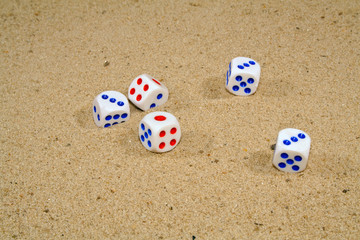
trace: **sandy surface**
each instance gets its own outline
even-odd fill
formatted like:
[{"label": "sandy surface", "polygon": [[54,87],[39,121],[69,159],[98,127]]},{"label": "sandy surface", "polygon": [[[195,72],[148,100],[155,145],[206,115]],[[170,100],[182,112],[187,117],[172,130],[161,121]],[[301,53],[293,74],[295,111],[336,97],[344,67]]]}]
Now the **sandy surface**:
[{"label": "sandy surface", "polygon": [[[0,47],[1,195],[0,239],[298,239],[360,239],[360,126],[359,122],[360,62],[360,2],[356,0],[342,1],[210,1],[201,0],[179,1],[4,1],[0,2]],[[171,92],[168,103],[154,110],[167,111],[179,118],[183,134],[181,142],[173,151],[163,154],[151,153],[142,146],[137,136],[138,122],[147,114],[131,105],[131,119],[126,123],[107,129],[96,128],[92,118],[91,107],[94,96],[105,90],[114,90],[126,93],[132,79],[143,73],[148,73],[163,82]],[[273,167],[271,145],[275,143],[279,130],[288,127],[301,129],[311,135],[312,141],[308,167],[304,172],[297,174],[282,173]],[[256,93],[249,97],[238,97],[226,92],[224,84],[228,62],[237,55],[255,59],[262,67],[260,83]]]}]

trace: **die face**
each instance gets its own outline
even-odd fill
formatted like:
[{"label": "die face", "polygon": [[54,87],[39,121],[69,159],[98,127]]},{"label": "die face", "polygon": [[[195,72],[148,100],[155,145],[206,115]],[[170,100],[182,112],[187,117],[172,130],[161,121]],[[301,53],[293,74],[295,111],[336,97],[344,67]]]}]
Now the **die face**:
[{"label": "die face", "polygon": [[147,74],[142,74],[134,79],[130,85],[128,92],[128,96],[130,101],[136,106],[142,110],[145,111],[151,108],[159,106],[165,103],[168,99],[168,94],[169,96],[168,90],[165,85],[161,83],[157,80]]},{"label": "die face", "polygon": [[176,147],[181,137],[181,131],[179,123],[176,118],[172,114],[164,112],[154,112],[145,116],[141,121],[139,125],[139,137],[144,147],[150,151],[157,152],[166,152],[171,150]]},{"label": "die face", "polygon": [[274,156],[273,163],[275,167],[282,171],[287,172],[294,172],[292,173],[304,171],[307,165],[307,159],[304,155],[300,153],[295,151],[291,151],[284,149],[283,150],[279,150]]},{"label": "die face", "polygon": [[156,142],[154,142],[153,137],[153,130],[152,130],[150,125],[144,121],[141,121],[139,127],[139,134],[140,140],[145,148],[151,151],[155,148]]},{"label": "die face", "polygon": [[229,83],[227,87],[228,91],[229,91],[235,95],[242,96],[247,96],[255,93],[256,90],[258,85],[255,76],[250,73],[239,73],[237,74],[233,73],[233,74],[229,79]]},{"label": "die face", "polygon": [[129,105],[127,98],[122,93],[115,91],[105,91],[96,96],[93,102],[93,116],[95,124],[99,127],[109,127],[126,121],[130,118],[130,114]]},{"label": "die face", "polygon": [[286,148],[286,149],[305,153],[309,153],[310,148],[311,140],[308,134],[301,130],[296,129],[292,128],[288,128],[280,131],[278,135],[277,144],[282,147]]},{"label": "die face", "polygon": [[235,95],[246,96],[254,94],[257,89],[259,83],[260,77],[260,65],[255,61],[249,58],[239,57],[234,59],[229,63],[229,67],[226,76],[226,81],[225,85],[227,90]]},{"label": "die face", "polygon": [[167,126],[159,130],[161,131],[156,135],[157,139],[156,151],[161,152],[166,152],[172,150],[178,143],[180,139],[181,134],[181,130],[178,124],[171,124]]},{"label": "die face", "polygon": [[282,171],[289,172],[300,172],[304,170],[307,165],[310,148],[311,140],[308,134],[298,129],[289,128],[287,129],[282,129],[279,133],[273,158],[273,165],[277,168]]}]

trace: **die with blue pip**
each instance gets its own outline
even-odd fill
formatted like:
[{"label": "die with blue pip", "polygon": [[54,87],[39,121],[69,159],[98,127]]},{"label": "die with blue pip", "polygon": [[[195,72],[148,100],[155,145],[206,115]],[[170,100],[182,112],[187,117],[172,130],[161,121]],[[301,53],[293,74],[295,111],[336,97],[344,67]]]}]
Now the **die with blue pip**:
[{"label": "die with blue pip", "polygon": [[94,123],[99,127],[106,128],[126,121],[130,119],[130,114],[129,103],[125,95],[119,92],[115,91],[105,91],[96,96],[93,102],[93,109],[92,107]]},{"label": "die with blue pip", "polygon": [[285,172],[290,172],[294,173],[303,171],[307,166],[310,148],[311,140],[310,136],[306,133],[304,131],[292,128],[288,128],[282,130],[279,132],[273,157],[273,165],[278,169]]},{"label": "die with blue pip", "polygon": [[226,74],[226,79],[225,86],[227,90],[231,93],[235,95],[242,96],[248,96],[254,94],[257,89],[259,83],[260,77],[260,73],[261,69],[259,64],[254,60],[249,58],[243,57],[238,57],[231,60],[229,64],[228,70]]}]

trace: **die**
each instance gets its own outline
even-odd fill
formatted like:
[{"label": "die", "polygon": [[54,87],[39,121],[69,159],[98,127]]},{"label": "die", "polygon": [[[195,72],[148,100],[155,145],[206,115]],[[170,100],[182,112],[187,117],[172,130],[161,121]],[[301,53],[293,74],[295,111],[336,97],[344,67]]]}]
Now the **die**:
[{"label": "die", "polygon": [[257,89],[259,83],[260,77],[260,73],[261,69],[259,64],[255,61],[249,58],[243,57],[238,57],[231,60],[229,64],[229,68],[226,75],[226,81],[225,86],[227,90],[231,93],[235,95],[247,96],[255,93]]},{"label": "die", "polygon": [[139,136],[140,140],[145,148],[150,151],[155,152],[166,152],[171,150],[176,147],[180,140],[181,136],[181,131],[179,123],[175,116],[169,113],[165,112],[153,112],[148,114],[140,121],[139,128]]},{"label": "die", "polygon": [[95,124],[99,127],[109,127],[116,124],[125,122],[125,121],[129,120],[130,116],[129,103],[125,95],[119,92],[115,91],[105,91],[96,96],[93,102],[93,116]]},{"label": "die", "polygon": [[303,131],[296,129],[292,128],[288,128],[280,131],[278,135],[276,146],[273,157],[273,165],[278,169],[285,172],[300,172],[304,170],[307,165],[310,148],[311,140],[308,134]]},{"label": "die", "polygon": [[144,111],[161,105],[165,103],[168,99],[169,94],[166,86],[147,74],[142,74],[134,79],[130,85],[128,92],[128,97],[131,102],[137,107]]}]

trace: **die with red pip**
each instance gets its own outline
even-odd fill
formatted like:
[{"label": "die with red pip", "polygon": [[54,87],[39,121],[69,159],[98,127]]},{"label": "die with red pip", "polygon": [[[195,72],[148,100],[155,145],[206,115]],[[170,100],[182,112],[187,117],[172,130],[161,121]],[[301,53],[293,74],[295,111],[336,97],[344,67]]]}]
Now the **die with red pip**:
[{"label": "die with red pip", "polygon": [[164,84],[147,74],[142,74],[134,79],[130,85],[128,92],[128,97],[131,102],[137,107],[144,111],[145,111],[151,108],[154,108],[163,104],[168,100],[169,93],[167,88]]},{"label": "die with red pip", "polygon": [[164,112],[153,112],[148,114],[140,121],[139,128],[139,138],[144,147],[148,150],[154,152],[166,152],[171,150],[175,148],[179,142],[181,137],[181,132],[180,125],[176,117],[170,113]]}]

